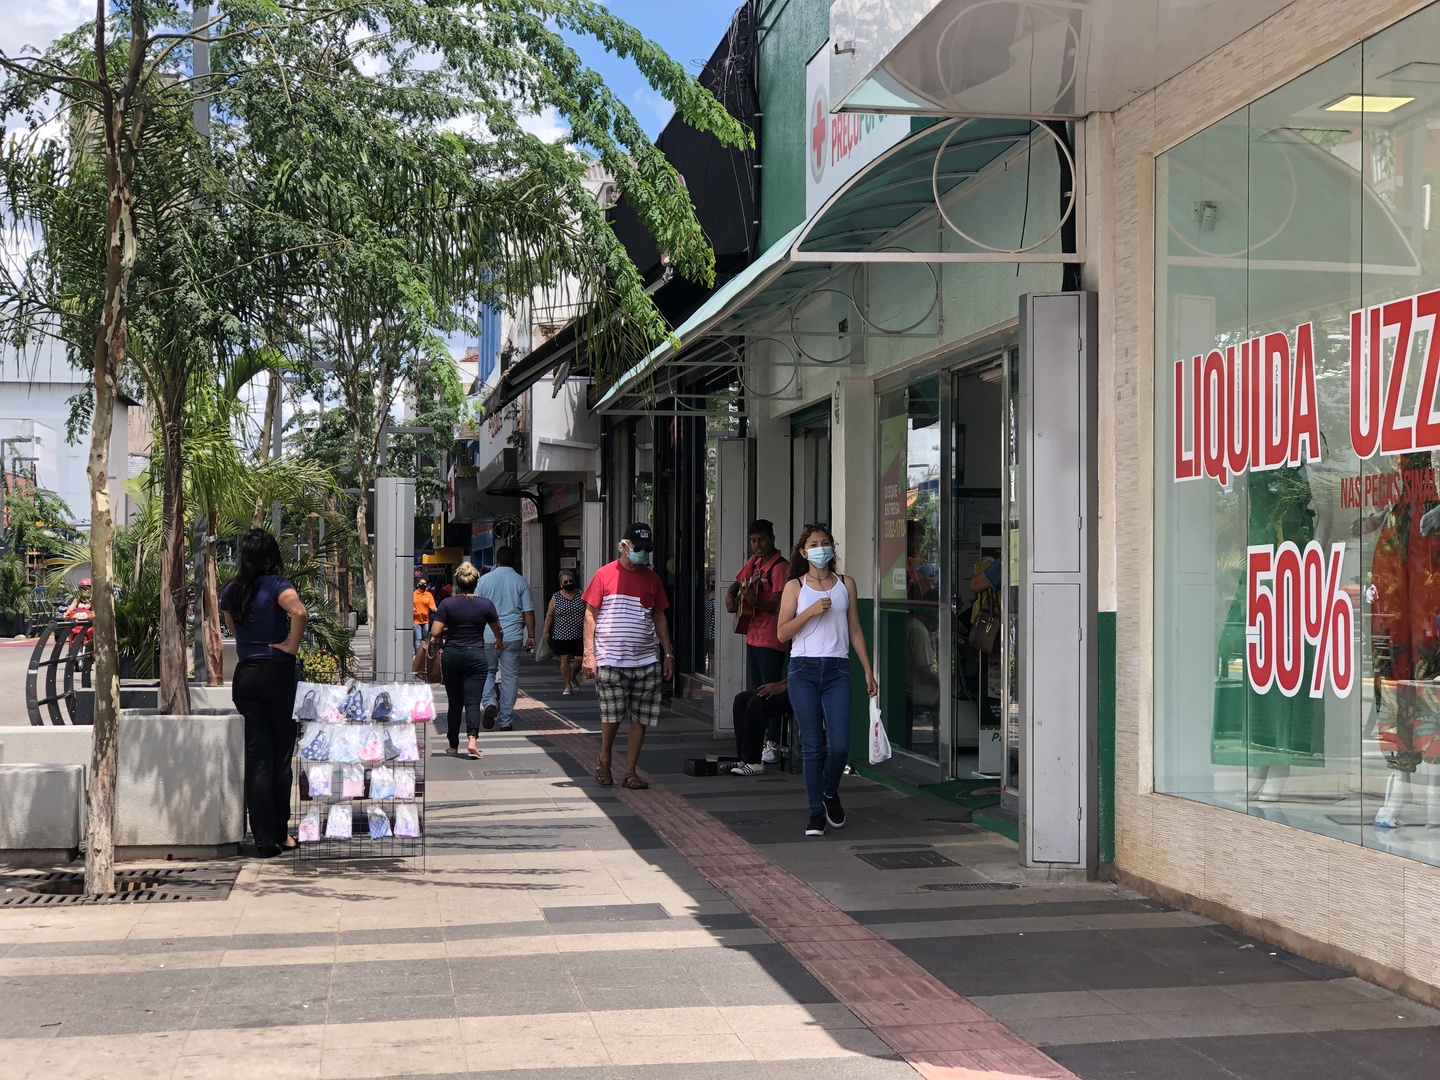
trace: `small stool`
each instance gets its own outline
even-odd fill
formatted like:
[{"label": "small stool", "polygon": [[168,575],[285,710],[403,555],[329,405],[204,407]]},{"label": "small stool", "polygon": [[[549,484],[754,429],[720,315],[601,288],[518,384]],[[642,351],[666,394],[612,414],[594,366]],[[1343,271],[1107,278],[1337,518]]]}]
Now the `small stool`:
[{"label": "small stool", "polygon": [[787,711],[780,716],[781,728],[779,746],[782,765],[787,772],[795,774],[800,772],[801,750],[798,729],[793,712]]}]

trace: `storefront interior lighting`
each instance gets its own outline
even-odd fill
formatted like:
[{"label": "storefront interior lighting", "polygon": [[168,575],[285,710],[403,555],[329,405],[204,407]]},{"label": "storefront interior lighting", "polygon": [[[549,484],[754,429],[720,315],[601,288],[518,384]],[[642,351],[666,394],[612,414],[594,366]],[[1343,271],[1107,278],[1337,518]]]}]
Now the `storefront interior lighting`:
[{"label": "storefront interior lighting", "polygon": [[1414,101],[1415,97],[1405,96],[1351,94],[1325,107],[1325,112],[1351,112],[1384,114],[1392,112]]}]

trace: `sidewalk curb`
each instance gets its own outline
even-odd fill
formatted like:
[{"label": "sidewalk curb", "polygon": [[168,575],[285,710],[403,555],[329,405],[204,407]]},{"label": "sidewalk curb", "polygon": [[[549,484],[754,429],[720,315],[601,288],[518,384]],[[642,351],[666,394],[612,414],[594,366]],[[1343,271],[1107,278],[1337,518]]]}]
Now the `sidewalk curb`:
[{"label": "sidewalk curb", "polygon": [[[721,821],[642,770],[650,788],[636,792],[617,784],[608,790],[645,822],[659,837],[797,961],[876,1035],[926,1080],[1079,1080],[1075,1075],[940,980],[890,942],[830,902],[815,889],[736,834]],[[590,732],[523,692],[517,706],[517,726],[542,737],[592,773],[599,749]]]}]

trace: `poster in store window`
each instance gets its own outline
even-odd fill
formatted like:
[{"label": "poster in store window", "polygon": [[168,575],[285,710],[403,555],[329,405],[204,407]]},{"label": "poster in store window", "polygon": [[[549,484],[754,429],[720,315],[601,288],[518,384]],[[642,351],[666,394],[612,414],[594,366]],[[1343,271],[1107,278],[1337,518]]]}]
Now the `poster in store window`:
[{"label": "poster in store window", "polygon": [[907,595],[906,581],[907,453],[908,418],[904,409],[904,396],[900,395],[901,411],[896,415],[882,418],[880,436],[880,522],[878,595],[881,600],[905,600]]}]

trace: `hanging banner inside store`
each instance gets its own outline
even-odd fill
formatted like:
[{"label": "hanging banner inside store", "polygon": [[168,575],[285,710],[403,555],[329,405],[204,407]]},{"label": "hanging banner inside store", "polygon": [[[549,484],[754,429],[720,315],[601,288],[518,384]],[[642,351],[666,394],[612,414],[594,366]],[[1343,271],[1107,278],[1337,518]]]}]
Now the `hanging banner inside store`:
[{"label": "hanging banner inside store", "polygon": [[908,418],[901,396],[902,410],[896,415],[882,418],[880,426],[880,490],[879,595],[881,599],[902,600],[907,598],[906,542],[908,490],[907,485],[907,448]]},{"label": "hanging banner inside store", "polygon": [[843,184],[885,151],[911,134],[911,119],[907,116],[849,113],[832,115],[829,79],[831,45],[829,41],[808,63],[806,71],[807,114],[803,128],[806,137],[808,160],[806,174],[806,216],[814,216]]}]

